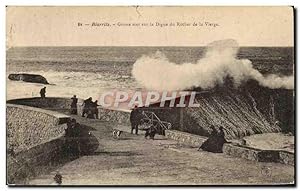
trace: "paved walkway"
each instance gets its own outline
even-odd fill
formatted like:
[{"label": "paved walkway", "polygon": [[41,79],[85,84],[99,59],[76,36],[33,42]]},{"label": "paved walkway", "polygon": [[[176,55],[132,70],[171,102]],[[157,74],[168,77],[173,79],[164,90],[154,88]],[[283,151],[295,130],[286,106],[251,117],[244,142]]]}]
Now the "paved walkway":
[{"label": "paved walkway", "polygon": [[232,157],[222,154],[216,154],[203,151],[198,151],[194,148],[189,148],[180,146],[175,142],[171,140],[167,140],[162,136],[157,136],[155,141],[146,139],[141,135],[132,135],[125,132],[119,140],[112,138],[112,128],[122,129],[129,132],[130,128],[126,126],[114,125],[108,122],[104,122],[97,120],[87,119],[75,116],[79,123],[83,124],[91,128],[91,132],[98,140],[99,146],[93,154],[81,157],[65,164],[49,174],[41,175],[29,181],[29,184],[55,184],[53,180],[54,175],[57,171],[61,173],[63,177],[63,185],[164,185],[227,184],[254,184],[291,183],[294,179],[294,167],[277,163],[260,163]]}]

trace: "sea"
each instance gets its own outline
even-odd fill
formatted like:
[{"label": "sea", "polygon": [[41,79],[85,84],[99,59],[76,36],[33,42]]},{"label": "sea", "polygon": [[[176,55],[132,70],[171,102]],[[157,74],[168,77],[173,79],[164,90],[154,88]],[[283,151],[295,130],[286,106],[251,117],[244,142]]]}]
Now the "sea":
[{"label": "sea", "polygon": [[[158,51],[162,52],[170,61],[177,64],[190,63],[195,63],[204,55],[206,47],[85,47],[75,47],[13,47],[7,50],[6,55],[6,78],[9,74],[16,73],[23,73],[38,74],[44,76],[50,84],[48,85],[18,81],[12,81],[7,78],[6,91],[7,89],[6,100],[27,97],[37,97],[41,88],[45,86],[47,87],[46,95],[50,97],[71,97],[75,95],[80,98],[84,99],[90,97],[97,100],[103,92],[117,89],[136,90],[144,89],[144,87],[135,80],[131,72],[134,64],[136,60],[144,55],[151,55]],[[255,68],[263,74],[276,74],[282,76],[286,76],[293,75],[294,67],[294,51],[293,47],[240,47],[237,57],[243,59],[249,59]]]}]

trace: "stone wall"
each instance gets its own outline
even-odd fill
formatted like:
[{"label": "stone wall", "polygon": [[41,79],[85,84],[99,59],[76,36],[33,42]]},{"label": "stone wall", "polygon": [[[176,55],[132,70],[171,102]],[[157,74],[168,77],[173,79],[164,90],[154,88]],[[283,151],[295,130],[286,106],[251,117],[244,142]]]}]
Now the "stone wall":
[{"label": "stone wall", "polygon": [[41,108],[49,110],[63,111],[62,112],[70,110],[71,102],[72,102],[71,98],[50,97],[42,98],[38,97],[34,97],[32,98],[28,98],[8,100],[7,103],[13,104],[24,105],[34,107]]},{"label": "stone wall", "polygon": [[51,167],[56,165],[60,163],[63,159],[63,149],[62,145],[64,144],[64,140],[62,138],[58,139],[55,139],[45,143],[40,144],[29,149],[21,151],[15,154],[7,154],[7,183],[11,185],[16,184],[25,184],[28,179],[30,178],[46,172],[51,169]]},{"label": "stone wall", "polygon": [[170,139],[178,141],[180,144],[192,147],[196,147],[199,148],[203,143],[203,142],[207,140],[207,137],[206,137],[195,135],[188,133],[175,130],[166,130],[165,132],[165,136]]},{"label": "stone wall", "polygon": [[64,144],[62,139],[65,132],[66,122],[68,120],[69,116],[57,112],[21,105],[7,104],[7,113],[6,117],[7,129],[7,170],[8,184],[20,184],[26,178],[34,176],[49,167],[49,163],[51,163],[56,159],[60,158],[62,149]]},{"label": "stone wall", "polygon": [[[34,107],[41,108],[49,110],[53,110],[61,112],[68,112],[70,109],[72,100],[70,99],[72,98],[49,97],[45,98],[35,97],[33,98],[28,98],[9,100],[6,102],[9,104],[13,104],[24,105]],[[130,120],[129,119],[131,111],[132,110],[121,110],[102,108],[104,107],[99,106],[98,109],[100,120],[113,122],[125,124],[130,124]],[[82,114],[83,105],[82,107],[83,99],[78,99],[77,110],[78,108],[78,115]]]},{"label": "stone wall", "polygon": [[62,136],[66,127],[66,122],[69,116],[59,113],[52,111],[45,110],[37,108],[19,105],[7,104],[7,111],[6,118],[7,128],[8,148],[13,148],[16,153],[21,150],[25,150],[42,143],[47,142],[58,137]]},{"label": "stone wall", "polygon": [[294,165],[294,161],[295,157],[294,153],[289,152],[285,151],[279,151],[279,162],[285,164]]},{"label": "stone wall", "polygon": [[103,108],[98,108],[99,114],[99,119],[103,121],[107,121],[114,122],[121,124],[125,124],[130,125],[130,115],[131,111],[116,110],[112,110]]},{"label": "stone wall", "polygon": [[294,154],[286,151],[274,150],[264,150],[256,149],[245,146],[226,143],[228,144],[224,144],[223,148],[223,152],[228,155],[235,157],[242,158],[249,160],[261,162],[277,162],[285,164],[294,165]]},{"label": "stone wall", "polygon": [[[130,125],[130,116],[131,110],[121,110],[104,108],[100,106],[98,108],[98,112],[99,120],[104,121],[108,121],[114,123],[125,124]],[[78,115],[81,115],[83,109],[82,102],[81,102],[77,104]]]}]

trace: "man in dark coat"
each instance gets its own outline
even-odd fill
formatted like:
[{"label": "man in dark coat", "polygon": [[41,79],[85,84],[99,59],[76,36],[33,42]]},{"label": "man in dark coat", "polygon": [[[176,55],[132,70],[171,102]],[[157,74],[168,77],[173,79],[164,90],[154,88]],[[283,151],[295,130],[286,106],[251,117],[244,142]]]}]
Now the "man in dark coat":
[{"label": "man in dark coat", "polygon": [[72,99],[71,108],[71,114],[73,114],[77,115],[77,106],[78,98],[77,100],[76,95],[75,95],[70,99]]},{"label": "man in dark coat", "polygon": [[89,99],[84,100],[83,104],[83,108],[82,117],[85,117],[85,114],[88,114],[92,112],[88,112],[92,109],[91,108],[93,102],[92,101],[92,97],[87,98]]},{"label": "man in dark coat", "polygon": [[67,129],[65,129],[65,135],[66,139],[65,146],[66,150],[66,154],[74,156],[73,155],[75,154],[76,156],[77,152],[77,143],[75,137],[75,129],[76,123],[77,123],[75,119],[69,119],[67,122]]},{"label": "man in dark coat", "polygon": [[98,100],[95,100],[97,101],[93,102],[92,106],[92,110],[93,116],[94,118],[99,119],[99,112],[97,107],[100,106],[98,104]]},{"label": "man in dark coat", "polygon": [[140,113],[136,105],[135,107],[131,112],[130,116],[131,128],[131,134],[133,134],[133,130],[135,129],[135,133],[137,136],[138,132],[138,126],[140,123],[141,118]]},{"label": "man in dark coat", "polygon": [[40,90],[40,94],[41,98],[45,98],[46,96],[46,87],[44,87]]},{"label": "man in dark coat", "polygon": [[81,125],[79,123],[75,123],[75,125],[73,129],[73,143],[72,147],[73,145],[72,151],[73,149],[73,153],[75,156],[79,156],[81,153],[81,142],[84,141],[80,139],[82,139],[81,132]]}]

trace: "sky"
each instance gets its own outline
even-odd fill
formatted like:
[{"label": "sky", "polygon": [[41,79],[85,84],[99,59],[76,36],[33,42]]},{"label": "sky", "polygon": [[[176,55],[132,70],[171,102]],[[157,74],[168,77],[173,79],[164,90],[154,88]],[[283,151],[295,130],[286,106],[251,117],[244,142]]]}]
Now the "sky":
[{"label": "sky", "polygon": [[[6,31],[7,47],[20,46],[204,46],[212,41],[226,39],[234,39],[238,42],[240,46],[293,46],[294,42],[293,9],[287,6],[281,7],[136,7],[132,6],[126,7],[21,7],[8,6],[6,9]],[[149,24],[146,26],[118,26],[118,23],[127,24]],[[109,23],[111,26],[92,26],[92,22],[99,23]],[[161,24],[169,24],[174,22],[175,26],[156,26],[157,22]],[[191,23],[191,26],[177,26],[177,22],[182,23]],[[149,26],[151,22],[155,26]],[[209,27],[204,23],[210,23]],[[79,22],[83,26],[78,26]],[[194,22],[198,26],[193,26]]]}]

